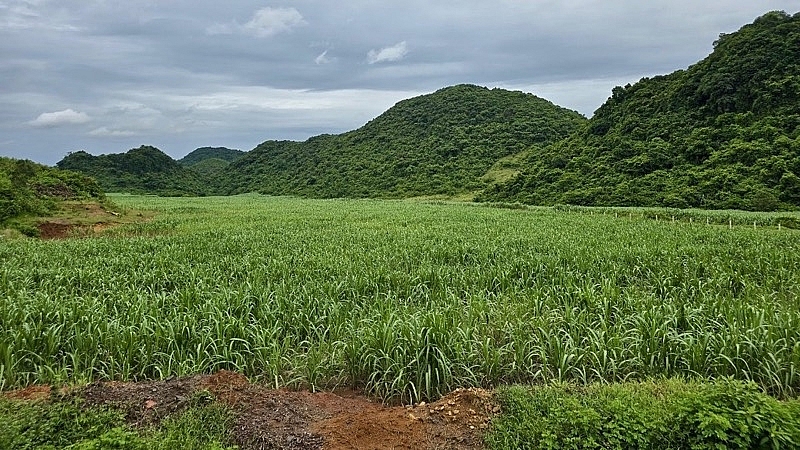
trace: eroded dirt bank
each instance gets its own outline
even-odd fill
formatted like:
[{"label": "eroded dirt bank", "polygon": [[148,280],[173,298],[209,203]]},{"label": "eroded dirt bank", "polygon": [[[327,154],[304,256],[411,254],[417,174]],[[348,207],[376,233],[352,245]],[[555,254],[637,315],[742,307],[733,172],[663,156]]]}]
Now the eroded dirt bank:
[{"label": "eroded dirt bank", "polygon": [[[459,389],[432,403],[409,406],[387,406],[354,392],[318,392],[277,390],[249,382],[243,375],[234,372],[222,371],[211,375],[201,375],[162,381],[132,382],[100,382],[72,390],[66,395],[80,397],[90,406],[110,406],[124,410],[128,422],[137,427],[153,424],[188,407],[191,399],[204,392],[210,394],[209,401],[223,402],[233,410],[235,419],[230,440],[243,449],[433,449],[481,449],[483,436],[493,415],[500,411],[490,391],[479,389]],[[37,386],[4,394],[9,397],[26,400],[47,399],[51,395],[48,387]]]}]

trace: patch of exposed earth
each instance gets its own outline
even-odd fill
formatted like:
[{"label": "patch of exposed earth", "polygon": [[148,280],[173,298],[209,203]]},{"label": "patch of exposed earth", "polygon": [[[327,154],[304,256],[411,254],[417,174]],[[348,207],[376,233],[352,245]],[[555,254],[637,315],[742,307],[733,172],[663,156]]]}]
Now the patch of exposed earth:
[{"label": "patch of exposed earth", "polygon": [[123,215],[118,212],[106,209],[102,204],[92,201],[64,201],[58,212],[52,216],[39,219],[36,225],[40,239],[62,239],[76,237],[87,237],[102,234],[105,230],[129,223],[145,221],[150,219],[152,215],[146,216],[142,213],[130,213]]},{"label": "patch of exposed earth", "polygon": [[[231,441],[242,449],[340,450],[345,449],[446,449],[464,450],[483,448],[482,438],[492,417],[501,410],[490,391],[474,388],[457,390],[432,403],[409,406],[388,406],[372,400],[356,392],[315,392],[274,389],[258,384],[252,384],[242,375],[234,372],[222,371],[215,374],[146,382],[98,382],[72,391],[67,395],[81,397],[87,405],[120,408],[124,413],[127,421],[135,426],[151,425],[188,407],[192,400],[207,392],[213,399],[226,405],[233,411],[235,421],[231,430]],[[13,398],[30,400],[46,398],[50,395],[49,387],[37,386],[4,394]]]}]

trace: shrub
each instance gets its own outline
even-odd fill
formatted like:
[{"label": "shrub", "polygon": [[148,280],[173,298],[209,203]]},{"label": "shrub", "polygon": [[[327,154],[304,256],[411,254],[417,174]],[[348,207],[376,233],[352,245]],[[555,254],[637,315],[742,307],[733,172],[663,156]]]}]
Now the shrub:
[{"label": "shrub", "polygon": [[560,384],[532,387],[512,387],[499,391],[504,414],[495,420],[486,443],[493,449],[649,449],[653,448],[676,449],[762,449],[795,448],[800,439],[800,407],[797,401],[781,402],[762,393],[754,383],[723,379],[718,381],[704,383],[670,380],[657,382],[593,385],[582,387]]}]

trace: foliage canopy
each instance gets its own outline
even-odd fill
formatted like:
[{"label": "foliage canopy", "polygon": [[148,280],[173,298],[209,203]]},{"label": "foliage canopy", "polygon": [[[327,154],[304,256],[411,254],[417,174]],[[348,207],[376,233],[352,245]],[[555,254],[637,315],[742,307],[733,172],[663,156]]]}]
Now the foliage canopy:
[{"label": "foliage canopy", "polygon": [[313,197],[372,197],[397,198],[430,195],[452,195],[471,192],[486,186],[480,178],[499,159],[536,146],[546,145],[566,137],[586,120],[581,115],[530,94],[468,85],[459,85],[442,89],[434,93],[402,101],[359,129],[339,135],[320,135],[303,142],[285,141],[266,141],[232,164],[223,185],[227,184],[227,193],[257,192],[276,195],[292,194]]},{"label": "foliage canopy", "polygon": [[229,163],[243,156],[246,152],[239,150],[222,147],[200,147],[191,152],[179,160],[177,162],[186,167],[193,167],[208,160],[220,160]]},{"label": "foliage canopy", "polygon": [[716,209],[773,210],[800,207],[800,51],[800,13],[792,16],[782,12],[770,12],[732,34],[723,35],[715,42],[713,53],[693,66],[668,75],[642,79],[636,84],[613,88],[612,95],[583,128],[569,138],[530,155],[523,173],[484,192],[478,199],[490,201],[517,201],[541,205],[558,204],[636,206],[698,207]]},{"label": "foliage canopy", "polygon": [[4,225],[9,221],[21,216],[46,214],[54,209],[60,200],[85,199],[104,200],[104,195],[96,181],[80,173],[52,168],[29,161],[0,157],[0,225]]},{"label": "foliage canopy", "polygon": [[167,196],[200,195],[208,194],[211,189],[199,174],[184,167],[154,146],[142,146],[124,153],[94,156],[84,151],[73,152],[57,163],[57,167],[81,172],[94,177],[106,192],[146,193]]}]

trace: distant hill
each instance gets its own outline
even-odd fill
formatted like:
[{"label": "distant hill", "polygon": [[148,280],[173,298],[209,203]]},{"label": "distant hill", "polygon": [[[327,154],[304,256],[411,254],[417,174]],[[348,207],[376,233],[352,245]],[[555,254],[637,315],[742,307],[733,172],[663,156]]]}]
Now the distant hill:
[{"label": "distant hill", "polygon": [[124,153],[95,156],[83,151],[73,152],[57,163],[58,168],[80,172],[95,178],[105,192],[149,193],[166,196],[203,195],[210,193],[209,185],[198,173],[186,168],[158,149],[151,146],[142,146]]},{"label": "distant hill", "polygon": [[185,167],[189,168],[210,182],[215,184],[221,172],[229,166],[230,162],[235,161],[247,152],[239,150],[231,149],[224,147],[202,147],[193,151],[177,162]]},{"label": "distant hill", "polygon": [[770,12],[734,33],[720,36],[711,55],[689,68],[664,76],[643,79],[636,84],[616,88],[587,124],[569,138],[530,155],[521,165],[522,173],[486,190],[478,199],[486,201],[518,201],[535,204],[619,205],[685,207],[720,209],[773,210],[800,207],[800,13],[791,16],[782,12]]},{"label": "distant hill", "polygon": [[206,178],[214,179],[220,176],[222,171],[226,169],[230,164],[230,162],[217,158],[207,158],[191,166],[190,169],[191,170]]},{"label": "distant hill", "polygon": [[179,160],[177,162],[186,167],[191,167],[207,160],[220,160],[228,163],[237,159],[244,155],[246,152],[239,150],[222,147],[202,147],[196,149]]},{"label": "distant hill", "polygon": [[257,191],[265,194],[319,197],[372,197],[395,198],[419,196],[469,194],[485,187],[490,183],[482,177],[499,159],[561,140],[587,121],[583,116],[530,94],[468,85],[460,85],[442,89],[434,93],[402,101],[359,129],[339,135],[320,135],[303,142],[285,141],[266,141],[231,164],[220,183],[226,193]]},{"label": "distant hill", "polygon": [[94,179],[79,173],[49,167],[26,160],[18,160],[4,157],[0,157],[0,227],[5,227],[13,220],[27,215],[36,216],[47,214],[57,208],[60,202],[66,200],[80,200],[87,199],[103,201],[105,197],[100,187]]}]

